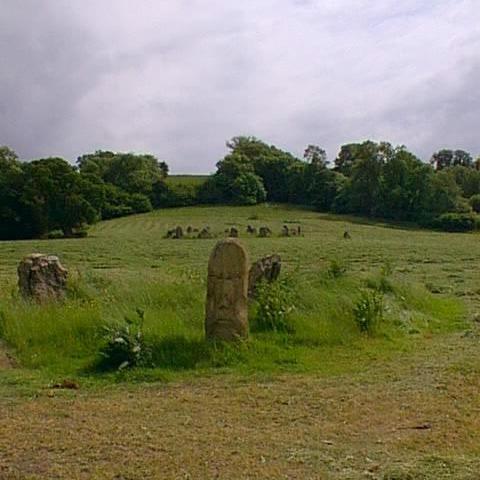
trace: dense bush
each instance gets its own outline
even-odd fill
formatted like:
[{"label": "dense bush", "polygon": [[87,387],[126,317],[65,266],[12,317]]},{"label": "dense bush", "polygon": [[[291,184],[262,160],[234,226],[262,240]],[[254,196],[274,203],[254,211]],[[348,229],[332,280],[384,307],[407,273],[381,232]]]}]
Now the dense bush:
[{"label": "dense bush", "polygon": [[480,213],[480,194],[475,194],[469,198],[469,203],[474,212],[479,213]]},{"label": "dense bush", "polygon": [[478,228],[479,223],[479,219],[478,215],[471,213],[446,213],[441,215],[435,220],[434,225],[435,226],[445,231],[452,232],[465,232],[472,231]]},{"label": "dense bush", "polygon": [[121,370],[125,368],[146,365],[149,361],[151,357],[151,352],[145,341],[143,330],[144,318],[144,312],[137,308],[135,317],[125,317],[124,323],[120,323],[111,325],[103,325],[105,342],[99,353],[100,357],[97,365],[99,369],[104,370],[116,369]]},{"label": "dense bush", "polygon": [[178,207],[191,206],[200,203],[198,190],[199,191],[200,186],[193,184],[182,183],[176,184],[171,184],[163,182],[158,182],[154,185],[153,192],[153,204],[155,208]]},{"label": "dense bush", "polygon": [[271,283],[267,282],[262,282],[257,286],[256,295],[256,301],[257,305],[254,324],[254,329],[260,331],[294,332],[294,328],[290,321],[290,314],[294,308],[294,299],[291,282],[286,278]]},{"label": "dense bush", "polygon": [[360,297],[354,307],[353,313],[354,315],[354,319],[361,332],[365,333],[372,334],[377,330],[379,324],[383,317],[383,296],[377,289],[372,291],[366,291],[362,292]]}]

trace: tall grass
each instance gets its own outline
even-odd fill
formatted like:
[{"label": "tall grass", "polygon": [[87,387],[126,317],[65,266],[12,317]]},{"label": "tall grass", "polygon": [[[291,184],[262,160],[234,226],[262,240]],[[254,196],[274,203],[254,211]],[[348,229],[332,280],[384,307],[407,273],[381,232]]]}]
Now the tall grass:
[{"label": "tall grass", "polygon": [[[386,282],[383,274],[364,276],[347,274],[337,277],[331,276],[327,269],[322,276],[296,272],[290,280],[292,300],[295,307],[288,318],[293,331],[252,331],[249,340],[234,346],[205,342],[203,329],[205,283],[197,276],[160,282],[147,277],[111,283],[92,276],[85,276],[72,282],[69,299],[63,304],[41,306],[29,304],[17,298],[6,299],[0,306],[0,334],[14,350],[21,364],[26,367],[43,369],[60,374],[78,374],[90,372],[105,341],[102,335],[102,325],[116,323],[140,308],[144,313],[144,335],[152,353],[152,363],[158,373],[195,369],[201,371],[223,368],[244,371],[316,370],[321,368],[322,349],[349,347],[365,342],[352,313],[363,289],[381,290]],[[399,341],[413,334],[419,335],[450,330],[463,327],[463,308],[457,300],[433,295],[420,285],[388,279],[389,288],[382,292],[387,310],[376,336],[386,342],[393,338]],[[256,306],[252,304],[251,317],[253,324],[256,314]]]}]

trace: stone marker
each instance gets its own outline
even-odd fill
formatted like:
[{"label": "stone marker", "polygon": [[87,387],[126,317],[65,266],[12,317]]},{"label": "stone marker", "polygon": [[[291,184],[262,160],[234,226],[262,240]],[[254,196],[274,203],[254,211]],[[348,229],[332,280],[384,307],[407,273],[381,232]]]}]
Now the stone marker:
[{"label": "stone marker", "polygon": [[207,339],[213,339],[227,341],[237,340],[248,336],[248,278],[249,264],[248,255],[245,249],[236,239],[228,238],[218,242],[211,253],[208,266],[207,293],[206,308],[205,331]]},{"label": "stone marker", "polygon": [[29,255],[22,260],[18,267],[18,284],[21,295],[26,299],[31,299],[40,303],[52,300],[62,300],[65,296],[68,271],[61,264],[57,256],[35,253]]},{"label": "stone marker", "polygon": [[248,294],[249,298],[253,298],[255,295],[257,286],[261,281],[273,282],[279,277],[281,269],[281,257],[277,254],[273,254],[262,258],[253,263],[249,272],[249,279]]},{"label": "stone marker", "polygon": [[271,230],[267,227],[263,226],[259,228],[259,237],[266,237],[270,236],[271,232]]},{"label": "stone marker", "polygon": [[201,229],[197,236],[197,238],[202,239],[209,239],[213,237],[212,233],[210,231],[209,227],[205,227]]},{"label": "stone marker", "polygon": [[177,226],[175,229],[175,232],[173,238],[178,239],[182,239],[183,237],[183,230],[181,226]]},{"label": "stone marker", "polygon": [[231,227],[229,231],[229,236],[232,238],[238,238],[239,234],[239,232],[237,228],[235,227]]},{"label": "stone marker", "polygon": [[289,227],[287,225],[283,225],[282,230],[282,236],[287,236],[287,238],[290,234]]}]

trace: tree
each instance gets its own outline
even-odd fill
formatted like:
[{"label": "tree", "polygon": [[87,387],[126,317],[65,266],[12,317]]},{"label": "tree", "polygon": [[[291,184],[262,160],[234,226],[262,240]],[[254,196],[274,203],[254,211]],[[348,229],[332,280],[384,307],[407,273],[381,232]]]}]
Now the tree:
[{"label": "tree", "polygon": [[248,137],[238,136],[227,142],[227,146],[231,151],[231,153],[240,155],[248,161],[253,168],[253,173],[260,177],[264,186],[269,201],[286,202],[289,200],[289,179],[290,169],[294,166],[302,162],[289,153],[281,150],[274,146],[270,146],[255,137]]},{"label": "tree", "polygon": [[452,167],[457,165],[469,168],[473,168],[474,164],[473,160],[470,154],[463,150],[458,149],[454,151],[449,149],[443,149],[433,154],[430,163],[434,166],[436,170],[441,170],[445,168]]},{"label": "tree", "polygon": [[82,180],[80,176],[70,164],[61,158],[47,158],[24,164],[25,182],[22,193],[22,200],[29,210],[29,217],[26,223],[30,226],[30,233],[34,236],[46,234],[50,231],[59,229],[63,231],[66,236],[71,236],[74,230],[95,221],[99,213],[86,199],[82,190]]},{"label": "tree", "polygon": [[319,146],[310,144],[305,150],[303,156],[306,161],[314,165],[321,166],[327,166],[328,162],[327,159],[327,155],[324,149],[320,148]]},{"label": "tree", "polygon": [[24,182],[24,176],[21,164],[15,152],[8,147],[2,146],[0,149],[0,239],[7,239],[22,238],[24,207],[21,201],[22,190]]},{"label": "tree", "polygon": [[94,175],[102,179],[105,183],[109,183],[118,187],[130,193],[140,193],[146,195],[151,195],[154,183],[165,179],[168,173],[168,167],[165,162],[160,162],[153,155],[145,154],[121,153],[115,153],[107,151],[98,151],[93,154],[84,155],[78,158],[77,164],[81,173]]},{"label": "tree", "polygon": [[202,197],[208,202],[207,195],[215,192],[216,200],[220,202],[238,204],[254,204],[265,201],[266,193],[264,186],[260,177],[256,175],[251,161],[247,156],[237,153],[230,153],[222,160],[217,163],[217,172],[211,177],[207,181],[202,190]]}]

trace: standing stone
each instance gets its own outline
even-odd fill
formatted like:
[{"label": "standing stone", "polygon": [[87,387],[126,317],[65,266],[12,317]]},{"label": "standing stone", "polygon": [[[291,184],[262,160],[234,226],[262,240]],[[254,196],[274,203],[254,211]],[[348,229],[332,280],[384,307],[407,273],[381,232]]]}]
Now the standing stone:
[{"label": "standing stone", "polygon": [[248,255],[244,247],[235,239],[229,238],[218,242],[214,248],[209,259],[208,271],[205,330],[207,339],[213,339],[227,341],[237,340],[248,336],[248,278],[249,264]]},{"label": "standing stone", "polygon": [[271,230],[267,227],[263,226],[259,228],[259,237],[265,238],[266,237],[270,236],[271,232]]},{"label": "standing stone", "polygon": [[181,226],[177,226],[175,229],[174,237],[172,238],[179,239],[183,238],[183,230]]},{"label": "standing stone", "polygon": [[213,236],[209,228],[210,227],[205,227],[201,229],[197,236],[197,238],[202,239],[208,239],[213,238]]},{"label": "standing stone", "polygon": [[235,227],[231,227],[229,232],[229,236],[232,238],[238,238],[239,234],[239,232],[237,228]]},{"label": "standing stone", "polygon": [[22,260],[18,267],[18,284],[21,295],[26,299],[31,299],[40,303],[52,300],[62,300],[65,296],[68,271],[61,264],[57,256],[35,253],[29,255]]},{"label": "standing stone", "polygon": [[283,225],[281,234],[283,235],[281,236],[285,236],[288,237],[290,235],[289,228],[287,225]]},{"label": "standing stone", "polygon": [[274,281],[279,277],[281,269],[281,257],[277,254],[273,254],[262,258],[253,263],[249,272],[249,281],[248,294],[249,298],[253,298],[255,296],[257,285],[264,280],[270,283]]}]

